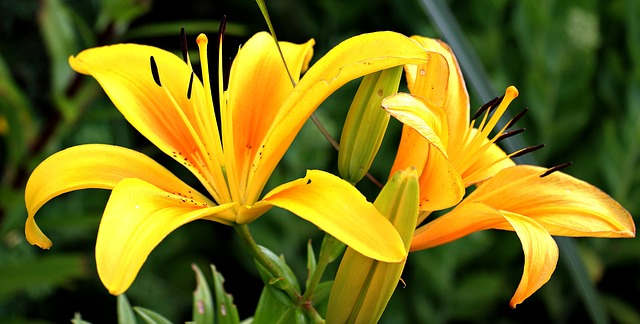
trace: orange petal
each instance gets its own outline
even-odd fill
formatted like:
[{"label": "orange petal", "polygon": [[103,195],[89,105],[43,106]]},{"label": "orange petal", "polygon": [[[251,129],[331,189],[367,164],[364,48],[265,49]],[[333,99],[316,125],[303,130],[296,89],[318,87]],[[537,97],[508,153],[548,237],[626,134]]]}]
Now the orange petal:
[{"label": "orange petal", "polygon": [[71,191],[90,188],[107,189],[113,189],[123,178],[138,178],[153,184],[171,192],[185,196],[193,196],[197,199],[211,205],[215,204],[183,182],[169,171],[142,153],[121,147],[108,145],[93,144],[72,147],[56,153],[45,160],[33,171],[27,183],[25,191],[25,201],[28,213],[25,229],[27,240],[31,243],[47,249],[52,245],[51,241],[44,235],[35,222],[34,215],[48,201],[60,195]]},{"label": "orange petal", "polygon": [[210,206],[205,202],[177,195],[159,188],[139,179],[130,178],[120,181],[114,189],[107,204],[99,229],[96,244],[96,263],[99,275],[103,283],[112,295],[118,295],[126,291],[133,281],[142,265],[153,249],[171,232],[181,226],[194,220],[206,218],[227,224],[234,220],[216,217],[224,211],[238,204],[230,203],[218,206]]},{"label": "orange petal", "polygon": [[503,215],[515,231],[521,242],[525,257],[524,271],[520,282],[516,291],[509,304],[514,308],[523,301],[530,296],[549,280],[556,267],[559,255],[558,248],[554,240],[541,224],[525,216],[513,213],[502,212]]},{"label": "orange petal", "polygon": [[[420,173],[420,209],[432,211],[443,209],[453,206],[461,200],[464,194],[464,186],[457,170],[449,160],[439,134],[442,134],[442,110],[436,107],[425,105],[424,102],[408,94],[401,93],[383,99],[382,105],[384,109],[411,129],[403,128],[403,133],[397,156],[391,171],[392,173],[410,167],[415,167]],[[412,134],[415,130],[420,136]]]},{"label": "orange petal", "polygon": [[631,216],[624,208],[609,196],[592,185],[561,172],[555,172],[544,177],[540,177],[547,169],[535,166],[519,165],[503,170],[481,185],[468,197],[463,202],[480,202],[497,209],[519,214],[532,218],[545,227],[552,235],[565,236],[620,237],[635,237],[635,225]]},{"label": "orange petal", "polygon": [[[454,54],[449,46],[443,42],[439,40],[418,36],[412,36],[411,38],[416,41],[427,51],[439,53],[445,57],[448,63],[449,67],[447,95],[443,108],[447,115],[450,133],[450,145],[457,146],[462,144],[464,135],[468,127],[470,120],[469,98],[462,74]],[[412,93],[419,96],[424,96],[419,88],[413,88],[414,84],[419,72],[417,66],[407,66],[405,69],[409,87]]]}]

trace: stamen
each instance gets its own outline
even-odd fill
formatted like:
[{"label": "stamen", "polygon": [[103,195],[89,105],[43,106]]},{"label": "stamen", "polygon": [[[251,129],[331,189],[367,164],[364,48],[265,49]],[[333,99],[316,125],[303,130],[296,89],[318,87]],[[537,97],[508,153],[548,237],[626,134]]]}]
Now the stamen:
[{"label": "stamen", "polygon": [[190,75],[190,78],[187,93],[187,99],[189,99],[191,98],[192,88],[194,76],[194,72],[192,71]]},{"label": "stamen", "polygon": [[513,158],[522,156],[542,148],[545,147],[545,144],[539,144],[539,145],[527,147],[511,154],[509,156]]},{"label": "stamen", "polygon": [[223,16],[220,23],[218,33],[218,51],[220,51],[222,43],[223,37],[226,31],[226,15],[223,15]]},{"label": "stamen", "polygon": [[188,55],[187,40],[185,31],[184,27],[181,27],[180,32],[180,45],[182,52],[183,59],[187,65],[189,61],[188,59]]},{"label": "stamen", "polygon": [[150,60],[151,72],[154,80],[157,85],[161,87],[162,86],[160,80],[158,69],[157,65],[153,56],[150,56]]},{"label": "stamen", "polygon": [[528,112],[529,108],[525,106],[524,110],[519,113],[511,119],[505,128],[506,129],[508,129],[514,125]]},{"label": "stamen", "polygon": [[527,129],[526,128],[522,128],[520,129],[515,130],[507,132],[506,132],[497,137],[494,141],[494,143],[496,143],[510,137],[514,136],[523,132]]},{"label": "stamen", "polygon": [[471,120],[475,120],[483,113],[491,107],[495,105],[495,104],[500,98],[498,97],[496,97],[494,98],[479,108],[475,114],[471,119]]},{"label": "stamen", "polygon": [[574,163],[572,162],[567,162],[550,168],[539,176],[542,178],[545,177],[557,171],[559,171],[568,167],[572,165]]}]

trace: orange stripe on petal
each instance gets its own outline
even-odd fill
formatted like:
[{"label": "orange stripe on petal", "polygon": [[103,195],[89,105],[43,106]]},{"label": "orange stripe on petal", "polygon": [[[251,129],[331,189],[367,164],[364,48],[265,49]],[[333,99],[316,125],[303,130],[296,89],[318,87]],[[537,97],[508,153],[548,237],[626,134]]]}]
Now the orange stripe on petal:
[{"label": "orange stripe on petal", "polygon": [[153,249],[170,233],[182,225],[195,220],[205,218],[228,224],[234,220],[215,217],[238,204],[230,203],[218,206],[209,206],[206,201],[201,201],[176,195],[138,179],[129,178],[121,181],[114,189],[109,199],[99,228],[96,245],[96,263],[99,275],[103,283],[111,294],[118,295],[126,291],[133,281],[142,265]]}]

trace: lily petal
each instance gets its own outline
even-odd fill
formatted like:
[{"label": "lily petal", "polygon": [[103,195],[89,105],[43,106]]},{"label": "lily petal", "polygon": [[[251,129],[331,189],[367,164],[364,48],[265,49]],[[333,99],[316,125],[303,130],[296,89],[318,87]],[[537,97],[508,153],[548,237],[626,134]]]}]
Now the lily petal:
[{"label": "lily petal", "polygon": [[112,295],[118,295],[124,292],[131,285],[143,263],[154,248],[170,233],[177,228],[193,220],[206,218],[228,224],[233,220],[216,218],[220,213],[238,204],[230,203],[218,206],[209,206],[204,202],[181,196],[168,192],[140,179],[129,178],[120,181],[114,189],[107,204],[99,229],[96,244],[96,261],[98,273],[103,283]]},{"label": "lily petal", "polygon": [[[301,71],[307,67],[313,53],[313,39],[301,45],[289,43],[279,42],[291,76],[290,78],[272,36],[265,32],[260,32],[251,37],[239,51],[233,63],[229,79],[228,93],[227,118],[230,118],[225,125],[231,128],[232,136],[225,138],[225,150],[233,145],[235,163],[231,163],[242,178],[238,182],[240,186],[239,191],[244,193],[248,174],[255,156],[283,102],[291,92],[294,86],[291,82],[298,82]],[[249,205],[255,201],[247,201]]]},{"label": "lily petal", "polygon": [[[439,53],[445,57],[449,65],[447,97],[443,106],[448,119],[451,146],[457,146],[462,144],[464,139],[463,137],[468,127],[470,120],[469,96],[464,81],[461,70],[455,57],[450,47],[445,43],[439,40],[418,36],[412,36],[411,38],[416,41],[427,51]],[[405,66],[408,86],[411,92],[416,95],[423,96],[419,88],[414,89],[415,80],[419,74],[418,66],[413,65]]]},{"label": "lily petal", "polygon": [[316,170],[309,170],[304,178],[287,183],[276,188],[267,194],[263,200],[254,205],[259,208],[263,205],[273,205],[290,211],[302,218],[314,224],[363,255],[370,258],[385,262],[399,262],[405,260],[407,254],[402,239],[392,224],[356,189],[347,182],[329,173]]},{"label": "lily petal", "polygon": [[558,258],[558,249],[555,242],[547,230],[540,224],[534,220],[525,216],[504,211],[499,211],[481,203],[469,203],[456,207],[455,209],[417,229],[411,244],[411,251],[416,251],[444,244],[478,231],[497,228],[511,230],[516,232],[521,242],[525,256],[524,272],[520,283],[510,302],[511,307],[514,307],[532,294],[548,281],[556,266]]},{"label": "lily petal", "polygon": [[282,105],[252,164],[252,172],[249,176],[248,187],[249,192],[248,201],[257,200],[268,178],[305,122],[320,104],[332,93],[346,83],[361,76],[396,66],[407,64],[418,64],[424,62],[427,58],[427,53],[415,42],[400,34],[392,32],[377,32],[355,36],[337,45],[318,61],[312,65]]},{"label": "lily petal", "polygon": [[609,196],[592,185],[561,172],[554,172],[541,178],[547,169],[535,166],[519,165],[503,170],[482,184],[462,202],[481,202],[496,209],[519,214],[532,218],[546,228],[552,235],[565,236],[612,237],[635,237],[635,225],[631,216],[623,207]]},{"label": "lily petal", "polygon": [[[207,105],[203,85],[195,76],[191,83],[192,71],[190,66],[172,53],[155,47],[133,44],[120,44],[88,49],[69,59],[70,66],[78,72],[93,76],[100,84],[110,99],[132,126],[164,152],[191,170],[218,201],[228,201],[229,195],[219,163],[212,163],[212,159],[222,154],[216,150],[215,141],[220,141],[213,109]],[[153,80],[158,75],[160,86]],[[191,84],[191,91],[188,99],[188,89]],[[151,57],[156,64],[149,64]],[[153,72],[152,65],[156,65],[156,72]]]},{"label": "lily petal", "polygon": [[441,210],[452,206],[459,202],[464,195],[464,186],[460,175],[454,166],[449,160],[439,134],[442,134],[444,112],[437,107],[428,105],[409,94],[400,93],[383,99],[382,105],[385,110],[404,124],[400,146],[390,174],[393,174],[398,170],[414,167],[420,171],[420,210]]},{"label": "lily petal", "polygon": [[25,201],[28,213],[25,229],[26,238],[30,243],[46,249],[50,248],[52,243],[37,226],[34,217],[37,211],[47,202],[55,197],[71,191],[90,188],[105,189],[113,189],[123,178],[138,178],[175,193],[185,196],[191,196],[210,205],[215,204],[179,179],[164,167],[142,153],[121,147],[109,145],[95,144],[87,144],[73,147],[57,152],[42,162],[32,173],[27,183],[25,191]]},{"label": "lily petal", "polygon": [[530,296],[549,280],[556,267],[559,255],[558,247],[554,240],[544,227],[535,221],[527,217],[514,213],[502,212],[503,215],[513,228],[518,236],[521,242],[525,257],[524,271],[520,282],[516,291],[509,304],[513,308]]}]

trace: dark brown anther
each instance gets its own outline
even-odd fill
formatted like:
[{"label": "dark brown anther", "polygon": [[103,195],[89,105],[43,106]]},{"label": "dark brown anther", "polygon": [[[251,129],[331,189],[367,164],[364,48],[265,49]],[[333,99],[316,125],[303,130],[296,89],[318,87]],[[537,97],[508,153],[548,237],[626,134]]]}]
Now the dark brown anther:
[{"label": "dark brown anther", "polygon": [[527,147],[520,150],[509,156],[513,158],[518,157],[519,157],[545,147],[545,145],[543,144],[539,144],[539,145]]},{"label": "dark brown anther", "polygon": [[191,98],[192,88],[194,76],[194,72],[192,71],[190,75],[190,78],[187,93],[187,99],[189,99]]},{"label": "dark brown anther", "polygon": [[505,129],[509,129],[510,128],[525,115],[528,111],[529,110],[528,107],[525,107],[524,109],[510,120]]},{"label": "dark brown anther", "polygon": [[495,97],[485,104],[480,107],[476,113],[471,120],[475,120],[479,117],[486,111],[492,109],[497,105],[496,103],[500,101],[502,101],[502,97]]},{"label": "dark brown anther", "polygon": [[572,165],[574,163],[572,162],[567,162],[550,168],[540,175],[541,179],[543,177],[545,177],[557,171],[559,171],[568,167]]},{"label": "dark brown anther", "polygon": [[186,62],[184,63],[188,63],[188,53],[187,40],[186,33],[184,27],[181,27],[180,32],[180,43],[183,59]]},{"label": "dark brown anther", "polygon": [[157,65],[153,56],[150,56],[150,61],[151,71],[153,78],[155,82],[158,86],[162,86],[160,80],[158,69]]},{"label": "dark brown anther", "polygon": [[502,134],[496,139],[495,139],[494,143],[496,143],[510,137],[514,136],[523,132],[527,129],[526,128],[523,128],[515,130],[507,132],[506,132]]},{"label": "dark brown anther", "polygon": [[222,43],[223,37],[226,31],[226,15],[223,15],[221,20],[218,32],[218,49],[219,51]]}]

